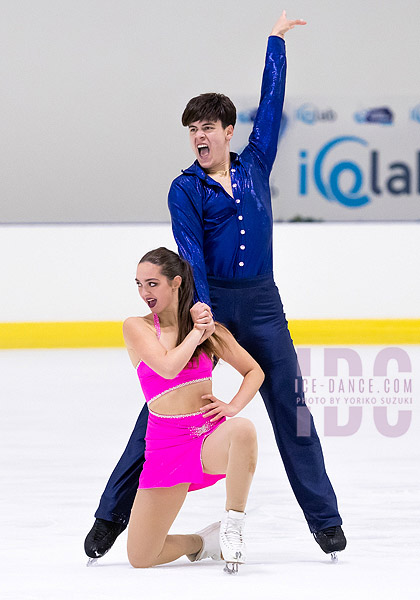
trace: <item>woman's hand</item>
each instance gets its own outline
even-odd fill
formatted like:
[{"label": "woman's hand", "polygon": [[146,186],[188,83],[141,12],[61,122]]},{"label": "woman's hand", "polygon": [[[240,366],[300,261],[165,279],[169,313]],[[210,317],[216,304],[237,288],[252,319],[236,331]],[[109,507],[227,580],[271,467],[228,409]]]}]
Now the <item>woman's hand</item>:
[{"label": "woman's hand", "polygon": [[202,336],[199,342],[199,344],[201,344],[212,335],[215,331],[215,325],[213,320],[211,320],[210,324],[206,325],[207,324],[194,324],[194,329],[196,329],[202,332]]},{"label": "woman's hand", "polygon": [[272,30],[271,35],[280,37],[284,40],[284,34],[288,31],[292,29],[297,25],[305,25],[306,21],[299,19],[291,20],[287,19],[286,15],[286,11],[284,10],[281,16],[274,26]]},{"label": "woman's hand", "polygon": [[208,399],[212,401],[208,404],[200,408],[200,410],[205,416],[207,418],[211,417],[210,422],[217,421],[224,417],[232,417],[236,415],[240,411],[236,407],[231,404],[226,403],[218,399],[211,394],[207,394],[200,397],[203,399]]}]

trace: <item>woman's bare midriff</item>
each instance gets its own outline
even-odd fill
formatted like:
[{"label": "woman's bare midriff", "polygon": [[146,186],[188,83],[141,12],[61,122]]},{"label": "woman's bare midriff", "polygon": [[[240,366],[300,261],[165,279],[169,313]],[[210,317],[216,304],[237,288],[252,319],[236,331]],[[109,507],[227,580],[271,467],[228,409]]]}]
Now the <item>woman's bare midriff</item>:
[{"label": "woman's bare midriff", "polygon": [[149,404],[149,409],[153,412],[164,415],[180,415],[198,412],[202,406],[210,403],[210,399],[202,399],[201,396],[212,393],[212,382],[210,380],[188,384],[177,389],[166,393]]}]

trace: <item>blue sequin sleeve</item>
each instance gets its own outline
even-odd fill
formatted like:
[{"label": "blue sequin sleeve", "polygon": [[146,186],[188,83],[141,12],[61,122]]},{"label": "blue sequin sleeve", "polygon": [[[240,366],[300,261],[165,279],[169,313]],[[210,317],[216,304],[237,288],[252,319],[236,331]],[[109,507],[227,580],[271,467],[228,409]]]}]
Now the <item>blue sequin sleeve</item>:
[{"label": "blue sequin sleeve", "polygon": [[270,36],[268,40],[265,64],[263,75],[260,101],[252,132],[249,138],[249,144],[244,151],[256,154],[259,160],[270,173],[276,156],[280,126],[284,100],[286,76],[286,62],[285,43],[282,38],[275,36]]},{"label": "blue sequin sleeve", "polygon": [[194,300],[204,302],[211,306],[203,250],[203,243],[204,227],[202,215],[201,200],[201,196],[197,191],[190,195],[175,179],[171,186],[168,197],[168,205],[171,216],[173,234],[178,247],[179,254],[189,262],[193,269],[195,288],[196,291]]}]

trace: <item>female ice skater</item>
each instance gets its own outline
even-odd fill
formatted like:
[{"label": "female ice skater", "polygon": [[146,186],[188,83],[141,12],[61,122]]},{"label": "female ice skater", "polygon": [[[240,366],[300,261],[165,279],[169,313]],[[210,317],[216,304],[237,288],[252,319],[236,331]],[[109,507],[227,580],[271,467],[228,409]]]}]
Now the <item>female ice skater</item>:
[{"label": "female ice skater", "polygon": [[[169,249],[159,248],[146,254],[138,264],[136,280],[141,298],[148,304],[151,313],[144,317],[131,317],[124,322],[123,332],[130,358],[137,372],[149,409],[146,443],[145,461],[131,515],[128,532],[128,558],[133,567],[149,567],[170,562],[184,555],[192,562],[207,558],[226,560],[226,572],[237,572],[238,564],[246,561],[246,551],[243,535],[246,502],[257,460],[257,445],[255,428],[249,420],[243,418],[225,419],[234,416],[254,397],[265,377],[258,364],[236,341],[226,328],[214,322],[207,306],[199,303],[193,306],[194,281],[190,264]],[[226,476],[226,511],[219,522],[212,524],[195,534],[167,535],[185,499],[187,492],[209,486]],[[243,380],[239,390],[229,404],[212,396],[211,379],[214,359],[222,358],[242,374]]]}]

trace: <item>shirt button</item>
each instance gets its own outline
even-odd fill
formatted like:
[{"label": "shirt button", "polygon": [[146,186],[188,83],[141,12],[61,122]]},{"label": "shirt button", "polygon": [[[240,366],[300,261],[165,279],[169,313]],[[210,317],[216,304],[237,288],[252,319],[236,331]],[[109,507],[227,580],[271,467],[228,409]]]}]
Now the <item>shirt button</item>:
[{"label": "shirt button", "polygon": [[240,245],[240,249],[243,250],[245,249],[245,245]]},{"label": "shirt button", "polygon": [[232,185],[233,188],[236,188],[237,186],[236,182],[235,184],[234,182]]},{"label": "shirt button", "polygon": [[236,199],[236,201],[234,201],[238,204],[241,202],[240,199]]},{"label": "shirt button", "polygon": [[232,168],[231,171],[233,173],[237,172],[236,171],[236,169]]},{"label": "shirt button", "polygon": [[244,262],[240,261],[242,262],[239,262],[239,266],[242,267],[244,266]]},{"label": "shirt button", "polygon": [[243,216],[241,215],[239,215],[238,218],[239,220],[243,220]]},{"label": "shirt button", "polygon": [[241,231],[240,229],[240,234],[244,235],[245,234],[245,230],[243,228]]}]

